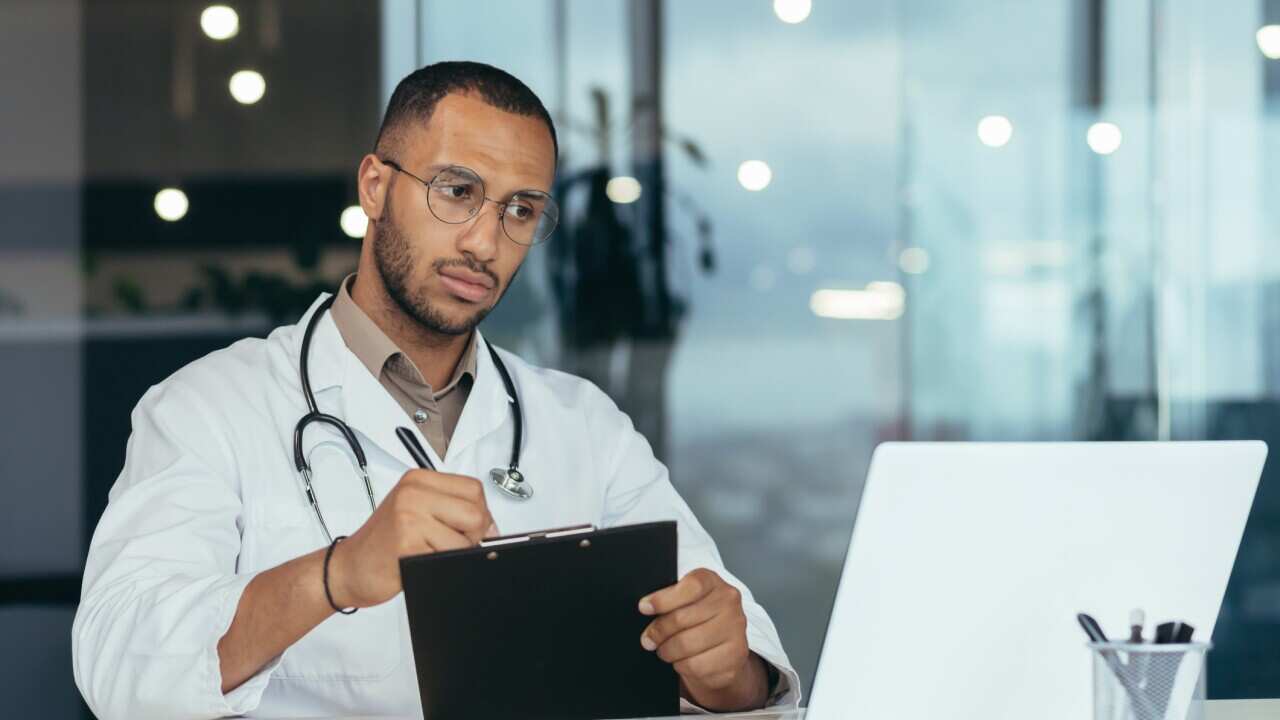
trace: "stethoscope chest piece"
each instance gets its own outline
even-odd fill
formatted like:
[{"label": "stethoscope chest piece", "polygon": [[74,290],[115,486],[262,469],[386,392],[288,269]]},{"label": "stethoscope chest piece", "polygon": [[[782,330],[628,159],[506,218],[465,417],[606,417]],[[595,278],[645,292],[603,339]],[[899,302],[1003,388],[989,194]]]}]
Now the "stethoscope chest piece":
[{"label": "stethoscope chest piece", "polygon": [[527,500],[532,496],[533,492],[531,487],[525,480],[521,472],[515,468],[494,468],[489,475],[491,482],[507,495],[519,500]]}]

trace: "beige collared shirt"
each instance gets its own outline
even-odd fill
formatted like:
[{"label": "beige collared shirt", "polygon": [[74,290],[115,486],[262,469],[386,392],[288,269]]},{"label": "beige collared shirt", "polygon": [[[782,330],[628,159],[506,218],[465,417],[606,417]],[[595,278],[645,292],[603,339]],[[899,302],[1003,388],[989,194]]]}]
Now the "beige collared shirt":
[{"label": "beige collared shirt", "polygon": [[414,363],[376,324],[353,300],[348,289],[356,276],[352,274],[343,279],[331,309],[333,319],[346,345],[414,421],[440,458],[444,458],[450,441],[474,382],[476,374],[477,335],[473,332],[466,349],[447,384],[437,392],[428,384]]}]

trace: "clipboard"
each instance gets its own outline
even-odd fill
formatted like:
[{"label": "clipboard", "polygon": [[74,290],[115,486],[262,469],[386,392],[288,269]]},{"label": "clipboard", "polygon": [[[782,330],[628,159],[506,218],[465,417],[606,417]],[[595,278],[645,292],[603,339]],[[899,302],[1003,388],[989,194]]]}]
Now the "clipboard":
[{"label": "clipboard", "polygon": [[637,608],[640,598],[677,581],[677,523],[657,522],[598,530],[570,529],[494,539],[479,547],[401,558],[400,567],[423,712],[426,720],[500,719],[505,718],[575,720],[678,715],[679,711],[679,679],[671,666],[640,646],[640,635],[653,618],[642,615]]}]

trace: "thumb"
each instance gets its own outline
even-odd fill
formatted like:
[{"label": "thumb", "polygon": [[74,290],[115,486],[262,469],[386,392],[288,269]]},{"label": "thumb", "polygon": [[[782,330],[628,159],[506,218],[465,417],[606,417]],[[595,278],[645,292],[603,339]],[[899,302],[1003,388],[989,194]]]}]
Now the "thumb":
[{"label": "thumb", "polygon": [[492,538],[500,536],[500,532],[495,522],[491,522],[491,523],[485,533],[484,538]]}]

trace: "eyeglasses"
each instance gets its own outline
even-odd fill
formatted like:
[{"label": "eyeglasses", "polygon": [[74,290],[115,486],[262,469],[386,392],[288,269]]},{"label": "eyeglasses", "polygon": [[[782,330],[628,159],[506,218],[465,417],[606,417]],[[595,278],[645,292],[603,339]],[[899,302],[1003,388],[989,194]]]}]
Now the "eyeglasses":
[{"label": "eyeglasses", "polygon": [[431,180],[427,181],[404,169],[395,161],[382,159],[383,163],[423,184],[427,189],[427,206],[437,219],[448,224],[460,224],[475,218],[487,200],[499,206],[500,222],[506,235],[517,244],[531,246],[543,242],[552,234],[558,222],[559,206],[548,193],[536,190],[519,190],[506,202],[487,197],[483,180],[477,173],[463,166],[449,166],[438,172]]}]

